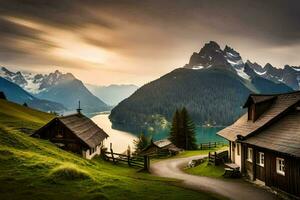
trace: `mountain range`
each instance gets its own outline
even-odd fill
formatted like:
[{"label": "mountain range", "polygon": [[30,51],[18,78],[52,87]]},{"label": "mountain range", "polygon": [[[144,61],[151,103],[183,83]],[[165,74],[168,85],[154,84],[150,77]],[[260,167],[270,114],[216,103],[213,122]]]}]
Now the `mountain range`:
[{"label": "mountain range", "polygon": [[[163,120],[171,121],[172,116],[175,110],[183,106],[187,108],[196,124],[201,125],[208,121],[212,121],[219,125],[229,125],[241,115],[245,112],[242,108],[244,101],[250,93],[267,93],[271,94],[276,93],[290,92],[297,88],[288,83],[297,82],[297,67],[291,67],[293,76],[286,73],[279,69],[273,67],[276,72],[282,72],[282,74],[275,76],[270,66],[258,68],[258,64],[248,61],[244,62],[240,54],[232,48],[226,45],[223,50],[215,41],[210,41],[198,52],[194,52],[191,56],[189,62],[183,67],[176,69],[160,78],[145,85],[140,88],[128,98],[124,100],[120,103],[111,111],[110,118],[115,128],[137,132],[146,131],[155,127]],[[296,78],[291,82],[292,77]]]},{"label": "mountain range", "polygon": [[61,104],[47,100],[43,100],[35,97],[27,92],[19,86],[1,77],[0,78],[0,91],[3,91],[8,99],[8,100],[19,104],[23,104],[25,103],[30,107],[40,110],[47,111],[47,112],[52,111],[59,112],[67,109]]},{"label": "mountain range", "polygon": [[128,85],[118,85],[114,84],[106,86],[98,86],[89,84],[85,84],[88,89],[96,96],[102,100],[107,104],[111,106],[114,106],[121,102],[123,100],[127,98],[132,94],[138,89],[138,86],[130,84]]},{"label": "mountain range", "polygon": [[88,113],[103,111],[110,109],[104,102],[90,92],[81,81],[76,78],[70,73],[64,74],[57,70],[55,72],[43,75],[44,74],[38,74],[23,72],[13,72],[4,67],[0,68],[0,76],[9,81],[19,86],[32,96],[38,99],[43,99],[47,100],[61,104],[68,110],[75,110],[78,106],[78,101],[80,101],[83,112]]}]

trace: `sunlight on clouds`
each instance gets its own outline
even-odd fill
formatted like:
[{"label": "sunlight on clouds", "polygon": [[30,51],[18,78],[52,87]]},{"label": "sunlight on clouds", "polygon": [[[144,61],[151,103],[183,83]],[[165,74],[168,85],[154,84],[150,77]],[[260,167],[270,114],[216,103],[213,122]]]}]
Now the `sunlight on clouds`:
[{"label": "sunlight on clouds", "polygon": [[102,64],[109,60],[109,53],[102,49],[85,44],[68,44],[66,45],[62,45],[62,47],[60,48],[56,48],[52,51],[54,55],[57,55],[63,58],[70,59],[79,59],[83,61],[99,64]]},{"label": "sunlight on clouds", "polygon": [[3,18],[3,19],[7,19],[6,20],[22,26],[25,26],[30,28],[39,30],[42,29],[42,25],[39,24],[32,21],[19,18],[10,16],[6,16],[4,17]]},{"label": "sunlight on clouds", "polygon": [[[117,55],[105,49],[95,45],[89,44],[81,39],[80,35],[77,35],[77,32],[68,31],[49,26],[28,20],[7,16],[5,19],[19,25],[28,27],[36,30],[41,32],[39,36],[46,41],[53,44],[54,47],[45,50],[49,53],[49,56],[60,57],[60,59],[77,62],[89,62],[93,68],[95,64],[104,64]],[[38,43],[35,44],[29,41],[19,41],[19,45],[20,44],[25,47],[32,47],[29,49],[41,49]],[[89,29],[84,30],[78,30],[78,32],[83,33],[85,32],[89,34],[96,31]],[[88,63],[84,63],[85,66]],[[97,36],[99,37],[99,33]]]}]

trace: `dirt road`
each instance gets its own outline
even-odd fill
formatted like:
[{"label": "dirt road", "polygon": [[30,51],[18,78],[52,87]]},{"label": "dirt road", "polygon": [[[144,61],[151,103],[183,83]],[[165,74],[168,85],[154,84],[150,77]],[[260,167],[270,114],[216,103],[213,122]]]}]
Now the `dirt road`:
[{"label": "dirt road", "polygon": [[184,158],[168,159],[151,164],[151,173],[158,176],[165,177],[174,178],[182,180],[183,186],[189,188],[201,191],[208,191],[214,193],[216,193],[234,200],[266,200],[277,199],[275,195],[271,193],[249,183],[245,182],[241,180],[224,180],[206,177],[197,176],[188,174],[181,170],[190,160],[198,158],[202,158],[205,156],[194,156],[192,157]]}]

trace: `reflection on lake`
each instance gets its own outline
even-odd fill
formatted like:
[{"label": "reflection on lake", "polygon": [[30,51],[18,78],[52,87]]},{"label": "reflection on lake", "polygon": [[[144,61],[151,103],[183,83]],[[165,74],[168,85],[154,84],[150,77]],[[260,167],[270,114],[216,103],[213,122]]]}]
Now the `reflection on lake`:
[{"label": "reflection on lake", "polygon": [[[198,144],[202,143],[215,142],[226,142],[226,140],[216,134],[219,130],[223,129],[225,127],[207,127],[197,126],[196,129],[196,136],[197,142]],[[162,139],[163,139],[169,136],[169,130],[165,129],[167,130],[162,130],[158,132],[155,132],[151,134],[155,140]]]},{"label": "reflection on lake", "polygon": [[[110,115],[108,114],[100,114],[90,118],[109,135],[109,136],[108,140],[107,138],[104,143],[105,147],[109,148],[111,142],[113,145],[113,150],[118,153],[122,153],[127,150],[129,144],[129,147],[130,145],[132,151],[134,151],[134,147],[133,140],[137,139],[137,136],[131,133],[115,129],[112,129],[112,125],[108,117]],[[225,127],[202,127],[198,126],[196,129],[196,135],[197,143],[220,142],[218,141],[226,142],[226,140],[215,134],[220,130],[224,128]],[[170,130],[166,129],[158,132],[147,133],[152,136],[154,140],[164,139],[168,137],[169,135],[169,131]]]},{"label": "reflection on lake", "polygon": [[133,140],[137,139],[137,137],[130,133],[114,129],[111,128],[111,123],[108,117],[110,115],[108,114],[100,114],[98,115],[91,118],[91,119],[109,135],[109,136],[105,141],[104,143],[105,147],[109,148],[111,142],[113,144],[113,148],[114,152],[121,153],[122,153],[127,150],[129,144],[129,147],[130,145],[132,152],[134,149]]}]

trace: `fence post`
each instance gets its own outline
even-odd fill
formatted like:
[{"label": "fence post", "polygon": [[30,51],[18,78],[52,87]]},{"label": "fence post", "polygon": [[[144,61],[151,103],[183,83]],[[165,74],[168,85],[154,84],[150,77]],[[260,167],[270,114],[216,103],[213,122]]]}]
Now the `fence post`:
[{"label": "fence post", "polygon": [[202,142],[200,145],[200,150],[202,150]]},{"label": "fence post", "polygon": [[128,147],[127,153],[127,157],[128,165],[131,166],[130,161],[130,149]]},{"label": "fence post", "polygon": [[211,156],[210,152],[209,151],[208,156],[209,160]]},{"label": "fence post", "polygon": [[215,149],[217,147],[217,143],[215,141]]},{"label": "fence post", "polygon": [[150,161],[148,156],[146,154],[144,157],[144,170],[148,170],[147,171],[149,170]]},{"label": "fence post", "polygon": [[127,161],[129,166],[131,166],[130,161],[130,155],[127,155]]},{"label": "fence post", "polygon": [[112,158],[114,163],[115,163],[115,160],[112,147],[112,143],[110,143],[110,149]]},{"label": "fence post", "polygon": [[217,163],[217,154],[218,153],[214,152],[214,163],[215,167]]},{"label": "fence post", "polygon": [[211,142],[209,142],[209,150],[211,147]]}]

